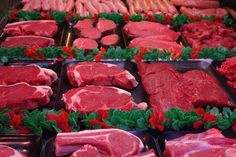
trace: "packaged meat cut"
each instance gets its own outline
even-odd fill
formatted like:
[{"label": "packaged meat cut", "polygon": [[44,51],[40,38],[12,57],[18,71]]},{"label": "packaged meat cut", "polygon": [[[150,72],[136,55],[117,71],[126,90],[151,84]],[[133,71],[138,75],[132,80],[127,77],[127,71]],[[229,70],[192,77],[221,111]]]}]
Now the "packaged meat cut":
[{"label": "packaged meat cut", "polygon": [[52,70],[44,68],[42,68],[35,64],[30,64],[32,65],[20,66],[0,66],[0,85],[11,85],[17,83],[23,82],[27,83],[31,85],[48,85],[50,86],[53,82],[57,80],[58,77],[56,73]]},{"label": "packaged meat cut", "polygon": [[166,111],[172,107],[177,107],[187,111],[194,109],[194,107],[205,106],[209,105],[210,106],[216,106],[221,107],[223,106],[228,107],[232,107],[232,102],[230,102],[229,98],[225,91],[221,88],[216,79],[212,76],[201,70],[190,70],[184,73],[180,73],[173,68],[170,64],[164,63],[154,63],[150,64],[146,63],[139,63],[138,65],[139,73],[142,79],[142,83],[146,92],[149,96],[149,99],[151,106],[158,106],[161,110]]},{"label": "packaged meat cut", "polygon": [[56,21],[52,20],[36,20],[34,21],[24,21],[12,23],[7,24],[3,30],[5,32],[8,34],[15,36],[33,35],[37,36],[52,37],[57,33],[58,29]]},{"label": "packaged meat cut", "polygon": [[125,110],[130,110],[131,108],[146,109],[148,104],[144,103],[136,104],[133,100],[133,99],[130,93],[124,90],[118,88],[105,86],[95,86],[91,85],[91,86],[80,87],[78,88],[74,88],[63,94],[63,99],[65,103],[65,107],[67,111],[93,112],[99,110],[108,110],[112,108],[116,109]]},{"label": "packaged meat cut", "polygon": [[7,37],[4,42],[2,42],[0,47],[4,47],[3,46],[10,48],[22,46],[33,47],[41,48],[55,45],[55,43],[54,39],[46,37],[38,36],[16,36],[12,37]]},{"label": "packaged meat cut", "polygon": [[138,84],[134,76],[133,76],[126,70],[120,68],[113,64],[96,62],[81,62],[76,65],[70,66],[67,69],[67,76],[71,84],[76,87],[87,85],[111,85],[126,89],[131,89],[137,86]]},{"label": "packaged meat cut", "polygon": [[189,134],[187,134],[181,137],[166,141],[165,144],[165,152],[164,150],[165,157],[181,157],[186,156],[197,157],[201,156],[208,157],[231,157],[236,156],[236,139],[233,139],[224,137],[220,131],[214,128],[201,133]]},{"label": "packaged meat cut", "polygon": [[4,145],[0,145],[0,156],[5,157],[27,157],[16,150],[10,147]]},{"label": "packaged meat cut", "polygon": [[[74,154],[70,157],[84,156],[89,155],[96,157],[120,157],[143,156],[140,154],[144,147],[144,145],[140,139],[136,136],[128,132],[118,129],[99,129],[97,130],[88,130],[72,133],[59,133],[55,140],[55,152],[56,156],[60,156]],[[152,150],[146,154],[154,156]]]},{"label": "packaged meat cut", "polygon": [[0,109],[8,108],[14,111],[16,111],[28,109],[35,109],[44,106],[49,103],[50,99],[50,97],[53,93],[51,88],[48,86],[32,86],[26,83],[16,83],[18,84],[10,85],[0,85]]}]

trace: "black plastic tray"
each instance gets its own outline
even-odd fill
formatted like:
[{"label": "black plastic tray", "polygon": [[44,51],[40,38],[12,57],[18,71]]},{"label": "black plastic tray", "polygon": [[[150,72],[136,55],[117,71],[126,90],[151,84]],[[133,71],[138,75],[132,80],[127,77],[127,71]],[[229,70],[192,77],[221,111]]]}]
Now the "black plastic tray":
[{"label": "black plastic tray", "polygon": [[59,88],[59,79],[61,71],[61,63],[53,61],[34,61],[28,60],[26,61],[13,61],[7,64],[5,64],[1,62],[0,61],[0,66],[11,65],[18,66],[16,65],[21,66],[33,64],[35,64],[43,68],[45,68],[53,70],[58,76],[58,80],[57,80],[51,85],[52,91],[53,89],[53,94],[50,99],[51,99],[49,105],[48,103],[47,107],[52,108],[53,108],[57,105],[55,104],[59,89],[58,86]]},{"label": "black plastic tray", "polygon": [[[194,131],[168,131],[163,133],[159,135],[157,139],[155,140],[157,147],[159,157],[166,157],[163,154],[163,153],[165,149],[165,141],[168,140],[166,141],[172,140],[176,138],[178,138],[187,134],[198,133],[200,133],[205,131],[207,130],[196,130]],[[232,138],[236,139],[236,134],[231,131],[223,131],[222,133],[225,137]]]},{"label": "black plastic tray", "polygon": [[[113,64],[130,72],[136,79],[139,83],[139,85],[129,92],[131,92],[131,93],[135,103],[147,102],[147,96],[143,88],[141,83],[140,78],[137,73],[137,67],[135,63],[126,61],[101,61],[104,63],[108,63]],[[64,64],[63,63],[60,79],[60,88],[59,86],[60,91],[58,95],[57,105],[57,109],[59,109],[63,107],[64,106],[64,102],[61,100],[62,96],[62,94],[73,88],[75,88],[70,84],[68,79],[67,76],[67,67],[70,66],[75,65],[80,62],[76,61],[69,61]]]},{"label": "black plastic tray", "polygon": [[[157,147],[155,143],[155,141],[153,137],[149,134],[146,132],[138,132],[135,131],[131,132],[131,133],[139,137],[142,141],[144,145],[144,150],[143,148],[142,152],[145,152],[151,149],[153,149],[154,150],[156,154],[158,154]],[[44,143],[40,157],[55,157],[55,147],[54,142],[55,138],[54,137],[48,140]]]},{"label": "black plastic tray", "polygon": [[21,153],[27,156],[28,157],[39,157],[40,155],[42,145],[42,141],[41,138],[31,134],[29,135],[24,134],[20,134],[18,135],[0,135],[0,145],[5,145],[13,148],[17,150]]}]

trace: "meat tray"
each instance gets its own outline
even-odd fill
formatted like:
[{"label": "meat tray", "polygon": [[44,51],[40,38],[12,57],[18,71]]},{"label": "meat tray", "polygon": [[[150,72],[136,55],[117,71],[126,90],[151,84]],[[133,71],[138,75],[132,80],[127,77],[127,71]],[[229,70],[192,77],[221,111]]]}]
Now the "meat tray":
[{"label": "meat tray", "polygon": [[40,155],[42,145],[42,141],[41,138],[36,136],[32,134],[24,135],[26,134],[19,134],[17,135],[0,135],[0,145],[5,145],[13,148],[17,150],[21,153],[25,155],[27,156],[25,157],[39,157]]},{"label": "meat tray", "polygon": [[[159,135],[157,139],[155,140],[157,147],[159,157],[166,157],[163,154],[163,153],[165,149],[165,141],[171,140],[177,138],[178,138],[187,134],[198,133],[204,132],[206,130],[197,130],[193,131],[168,131],[163,133]],[[222,133],[225,137],[232,138],[236,139],[236,134],[231,131],[223,131]]]},{"label": "meat tray", "polygon": [[[229,98],[230,102],[232,108],[236,108],[236,98],[233,93],[230,89],[230,88],[226,83],[222,77],[216,70],[212,64],[206,61],[180,61],[182,62],[176,61],[158,61],[160,62],[164,62],[170,64],[173,68],[177,70],[178,72],[183,73],[190,70],[202,70],[207,73],[215,77],[217,81],[223,90],[225,91]],[[146,62],[149,63],[158,63],[156,62]]]},{"label": "meat tray", "polygon": [[[133,131],[135,132],[130,132],[137,136],[141,139],[144,145],[144,150],[143,150],[144,152],[151,149],[154,149],[156,154],[158,154],[157,147],[155,143],[155,141],[153,137],[149,134],[146,132],[139,132]],[[55,138],[53,137],[46,141],[45,142],[42,148],[42,150],[40,156],[41,157],[55,157],[55,149],[54,140]]]},{"label": "meat tray", "polygon": [[[147,96],[140,82],[140,78],[137,73],[137,67],[135,63],[126,61],[101,61],[104,63],[108,63],[117,65],[117,66],[126,70],[130,72],[136,79],[139,83],[139,85],[131,91],[131,93],[135,103],[147,102]],[[64,64],[63,63],[60,79],[60,85],[59,89],[60,89],[56,103],[58,103],[57,104],[56,108],[59,109],[63,107],[64,106],[64,102],[61,100],[62,96],[62,94],[73,88],[72,84],[71,86],[67,77],[67,67],[71,65],[74,65],[78,63],[78,61],[69,61]]]},{"label": "meat tray", "polygon": [[58,91],[59,83],[59,79],[61,71],[61,63],[53,61],[33,61],[30,60],[26,61],[13,61],[7,64],[1,63],[0,61],[0,66],[9,65],[9,66],[13,65],[15,66],[35,64],[43,68],[47,68],[52,70],[55,71],[58,77],[58,80],[55,81],[51,86],[51,87],[53,91],[53,95],[51,97],[50,104],[46,105],[50,108],[54,108],[55,107],[55,103]]}]

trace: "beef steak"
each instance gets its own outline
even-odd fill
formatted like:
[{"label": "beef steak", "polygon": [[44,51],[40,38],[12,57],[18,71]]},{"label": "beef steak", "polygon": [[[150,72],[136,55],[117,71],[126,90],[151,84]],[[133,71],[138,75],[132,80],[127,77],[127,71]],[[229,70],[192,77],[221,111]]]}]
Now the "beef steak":
[{"label": "beef steak", "polygon": [[[143,143],[142,142],[139,138],[132,134],[128,132],[118,129],[99,129],[97,130],[88,130],[72,133],[60,133],[56,136],[55,143],[55,152],[56,156],[59,156],[68,155],[81,148],[82,147],[81,151],[88,150],[92,150],[90,149],[96,150],[96,148],[98,152],[92,152],[101,154],[105,156],[116,157],[121,156],[125,157],[126,156],[130,156],[138,154],[144,147]],[[84,145],[91,145],[94,147],[86,146]]]},{"label": "beef steak", "polygon": [[131,89],[137,86],[137,82],[133,76],[126,70],[120,68],[113,64],[104,63],[96,62],[81,62],[76,65],[70,66],[67,69],[67,76],[70,82],[73,86],[77,87],[89,84],[96,85],[112,85],[120,87],[126,89]]},{"label": "beef steak", "polygon": [[91,19],[84,19],[86,20],[82,20],[78,21],[74,27],[75,28],[79,30],[80,32],[82,29],[89,28],[93,28],[93,23],[95,22]]},{"label": "beef steak", "polygon": [[96,26],[97,29],[101,31],[100,32],[104,33],[105,32],[115,32],[116,28],[116,24],[111,20],[103,19],[104,18],[99,18],[98,22]]},{"label": "beef steak", "polygon": [[119,40],[119,36],[116,34],[113,34],[105,36],[101,39],[101,44],[104,46],[114,46],[118,44]]},{"label": "beef steak", "polygon": [[17,83],[23,82],[27,83],[31,85],[51,85],[58,77],[56,73],[52,70],[44,68],[39,67],[38,65],[32,64],[33,65],[21,66],[0,66],[0,85],[9,85]]},{"label": "beef steak", "polygon": [[125,110],[129,110],[132,108],[138,108],[143,109],[147,107],[147,105],[146,104],[142,104],[138,105],[133,102],[132,98],[131,93],[128,92],[124,90],[118,88],[105,86],[86,86],[84,87],[74,88],[63,94],[63,99],[65,103],[66,110],[69,111],[91,112],[93,112],[99,110],[108,110],[112,108],[116,109]]},{"label": "beef steak", "polygon": [[10,147],[4,145],[0,145],[0,155],[3,157],[27,157],[16,150]]},{"label": "beef steak", "polygon": [[80,48],[78,49],[93,50],[95,48],[99,47],[98,46],[97,42],[95,40],[86,38],[76,38],[78,39],[74,40],[73,45],[75,47]]},{"label": "beef steak", "polygon": [[80,31],[80,36],[82,36],[82,37],[96,40],[100,38],[101,36],[101,32],[96,28],[85,28]]},{"label": "beef steak", "polygon": [[28,109],[36,109],[36,108],[44,106],[49,103],[50,99],[50,97],[53,93],[50,87],[48,86],[30,86],[29,84],[23,83],[18,83],[16,84],[7,86],[5,85],[0,85],[0,109],[8,108],[14,111],[16,111]]}]

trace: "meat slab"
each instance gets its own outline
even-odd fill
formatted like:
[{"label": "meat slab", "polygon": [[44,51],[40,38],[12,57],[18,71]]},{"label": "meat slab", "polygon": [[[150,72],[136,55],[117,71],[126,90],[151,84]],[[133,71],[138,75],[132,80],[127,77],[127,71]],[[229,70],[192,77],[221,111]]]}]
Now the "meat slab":
[{"label": "meat slab", "polygon": [[4,42],[1,43],[1,47],[5,46],[9,48],[17,47],[21,46],[34,47],[41,48],[55,45],[55,43],[54,39],[46,37],[36,36],[16,36],[12,37],[7,37]]},{"label": "meat slab", "polygon": [[177,107],[187,111],[194,109],[194,107],[211,105],[209,106],[216,106],[220,107],[224,106],[228,107],[232,106],[226,93],[222,90],[217,81],[214,77],[200,70],[192,70],[182,74],[178,72],[174,69],[169,64],[165,63],[156,63],[150,64],[144,63],[140,63],[138,66],[140,75],[142,80],[143,85],[145,90],[149,96],[149,99],[151,106],[158,106],[161,110],[166,111],[170,108]]},{"label": "meat slab", "polygon": [[8,108],[14,111],[16,111],[28,109],[35,109],[44,106],[49,103],[50,99],[50,97],[53,93],[50,87],[48,86],[32,86],[28,84],[24,83],[16,83],[18,84],[10,85],[0,85],[0,109]]},{"label": "meat slab", "polygon": [[120,68],[113,64],[104,63],[96,62],[81,62],[76,65],[70,66],[67,69],[67,76],[71,84],[76,87],[87,85],[112,85],[120,87],[126,89],[131,89],[137,86],[139,84],[138,83],[134,77],[126,70]]},{"label": "meat slab", "polygon": [[76,29],[81,31],[82,29],[89,28],[93,28],[93,23],[95,22],[91,19],[84,19],[86,20],[82,20],[78,21],[74,27]]},{"label": "meat slab", "polygon": [[16,150],[10,147],[4,145],[0,145],[0,155],[3,157],[27,157]]},{"label": "meat slab", "polygon": [[128,92],[124,90],[118,88],[105,86],[94,86],[90,85],[92,86],[78,87],[80,88],[74,88],[63,94],[63,99],[65,103],[66,110],[69,111],[91,112],[93,112],[99,110],[108,110],[112,108],[116,109],[125,110],[129,110],[132,108],[144,109],[148,108],[146,103],[142,103],[138,105],[134,103],[132,98],[131,93]]},{"label": "meat slab", "polygon": [[105,36],[101,39],[101,44],[104,46],[114,46],[118,44],[119,40],[119,36],[116,34],[113,34]]},{"label": "meat slab", "polygon": [[184,136],[171,140],[167,141],[165,144],[165,149],[164,153],[166,157],[196,157],[232,157],[236,156],[236,139],[232,139],[224,137],[219,130],[218,130],[214,128],[207,131],[201,133],[191,134],[187,134]]},{"label": "meat slab", "polygon": [[27,83],[31,85],[51,85],[58,77],[56,73],[52,70],[44,68],[39,67],[38,65],[32,64],[33,65],[19,66],[1,66],[0,69],[0,85],[11,85],[17,83],[23,82]]},{"label": "meat slab", "polygon": [[96,28],[83,28],[85,29],[81,29],[80,33],[80,37],[81,35],[82,37],[96,40],[100,38],[101,36],[101,32]]},{"label": "meat slab", "polygon": [[104,33],[105,32],[109,32],[107,31],[111,32],[115,32],[116,28],[116,24],[111,20],[107,20],[107,19],[100,18],[98,21],[97,26],[96,24],[96,28],[101,32]]},{"label": "meat slab", "polygon": [[74,155],[78,154],[77,156],[82,153],[86,151],[93,150],[93,152],[87,152],[94,155],[99,154],[103,156],[116,157],[121,156],[126,157],[134,155],[139,154],[144,147],[144,146],[142,142],[139,138],[132,134],[128,132],[118,129],[100,129],[96,130],[87,130],[74,133],[60,133],[56,136],[55,143],[55,152],[56,156],[60,156],[69,155],[75,151]]},{"label": "meat slab", "polygon": [[78,48],[81,49],[89,50],[93,50],[93,49],[98,47],[98,44],[95,40],[86,38],[77,38],[75,41],[74,39],[73,46]]},{"label": "meat slab", "polygon": [[5,32],[11,35],[15,36],[32,35],[48,37],[52,37],[56,34],[58,29],[56,21],[52,20],[37,20],[35,21],[24,21],[12,23],[8,23],[3,30]]}]

